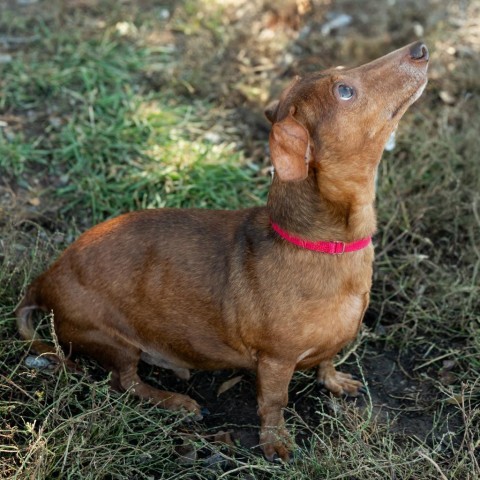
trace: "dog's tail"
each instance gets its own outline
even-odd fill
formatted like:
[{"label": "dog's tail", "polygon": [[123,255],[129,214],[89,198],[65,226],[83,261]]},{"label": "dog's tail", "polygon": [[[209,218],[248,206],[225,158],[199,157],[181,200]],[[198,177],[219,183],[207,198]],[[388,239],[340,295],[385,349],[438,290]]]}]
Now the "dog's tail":
[{"label": "dog's tail", "polygon": [[15,311],[17,322],[17,327],[20,335],[23,339],[31,342],[31,349],[38,354],[45,354],[54,360],[58,358],[57,353],[54,347],[47,344],[41,340],[39,338],[33,324],[33,312],[36,310],[46,311],[46,308],[39,301],[36,283],[35,282],[29,286],[25,296]]}]

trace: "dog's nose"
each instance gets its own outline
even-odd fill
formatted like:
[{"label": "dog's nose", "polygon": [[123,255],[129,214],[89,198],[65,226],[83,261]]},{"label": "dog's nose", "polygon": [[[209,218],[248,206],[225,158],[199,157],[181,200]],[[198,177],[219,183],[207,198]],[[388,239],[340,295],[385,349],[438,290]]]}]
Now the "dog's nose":
[{"label": "dog's nose", "polygon": [[410,54],[410,58],[413,60],[421,60],[428,61],[429,59],[429,53],[428,49],[424,43],[420,41],[412,45],[409,52]]}]

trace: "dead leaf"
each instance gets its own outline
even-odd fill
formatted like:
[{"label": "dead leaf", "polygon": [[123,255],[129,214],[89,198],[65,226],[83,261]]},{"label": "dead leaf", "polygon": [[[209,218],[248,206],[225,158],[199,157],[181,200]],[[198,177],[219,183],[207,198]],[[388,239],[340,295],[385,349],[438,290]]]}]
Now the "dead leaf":
[{"label": "dead leaf", "polygon": [[456,364],[457,363],[453,360],[444,360],[442,364],[442,370],[451,370]]},{"label": "dead leaf", "polygon": [[239,375],[232,378],[222,383],[219,388],[217,392],[217,397],[218,397],[225,392],[230,389],[238,383],[243,379],[243,375]]},{"label": "dead leaf", "polygon": [[456,377],[452,372],[448,371],[440,371],[439,376],[440,382],[444,385],[450,385],[455,383],[457,379],[456,378]]},{"label": "dead leaf", "polygon": [[40,199],[37,197],[35,197],[28,200],[28,201],[31,205],[36,207],[40,205]]},{"label": "dead leaf", "polygon": [[463,395],[461,394],[456,394],[447,399],[447,403],[459,406],[461,406],[463,402]]}]

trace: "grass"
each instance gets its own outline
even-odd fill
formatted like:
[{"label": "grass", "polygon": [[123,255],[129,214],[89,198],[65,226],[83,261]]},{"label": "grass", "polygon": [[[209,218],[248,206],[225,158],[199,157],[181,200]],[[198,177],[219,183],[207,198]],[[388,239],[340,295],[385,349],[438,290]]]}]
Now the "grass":
[{"label": "grass", "polygon": [[[132,209],[162,207],[240,208],[264,203],[269,183],[265,153],[267,134],[256,136],[261,127],[254,114],[262,108],[254,100],[267,97],[269,85],[288,53],[302,61],[316,44],[325,54],[322,62],[347,63],[349,50],[341,35],[324,38],[313,30],[308,47],[280,22],[280,36],[245,39],[244,30],[258,27],[257,18],[275,18],[256,1],[243,11],[228,3],[195,2],[125,4],[93,1],[42,9],[38,5],[5,7],[0,18],[0,42],[14,59],[0,66],[0,405],[0,478],[105,478],[382,479],[479,478],[480,424],[480,189],[477,154],[480,149],[478,42],[472,22],[477,8],[472,1],[464,14],[451,5],[449,16],[463,22],[462,29],[439,20],[428,25],[427,42],[432,47],[431,80],[426,93],[401,122],[396,150],[386,154],[380,168],[378,195],[379,231],[376,237],[376,263],[371,305],[361,337],[342,359],[369,382],[369,395],[359,402],[331,399],[313,387],[312,373],[297,373],[292,384],[289,426],[296,434],[303,451],[291,465],[270,464],[244,445],[211,441],[219,425],[205,427],[108,389],[104,376],[95,365],[83,359],[84,374],[27,368],[27,346],[17,338],[12,311],[23,289],[82,231],[99,221]],[[382,40],[386,26],[377,22],[368,39],[359,31],[351,63],[361,63],[361,46],[370,51],[373,37]],[[238,430],[227,418],[239,400],[233,390],[225,394],[225,429]],[[412,14],[386,5],[378,8],[388,17]],[[319,7],[302,22],[322,22],[325,7]],[[415,18],[426,19],[431,11],[416,1]],[[411,41],[411,33],[399,31],[401,44]],[[439,99],[445,90],[456,100],[452,104]],[[241,423],[257,425],[256,416],[247,416]],[[216,387],[216,376],[209,376],[207,391]],[[340,50],[343,58],[328,57]],[[10,44],[8,38],[24,39]],[[236,57],[239,44],[244,50]]]},{"label": "grass", "polygon": [[[200,136],[195,128],[198,124],[202,134],[202,115],[208,114],[210,105],[198,100],[187,105],[174,99],[172,94],[140,92],[139,78],[150,58],[149,50],[121,40],[115,32],[108,29],[100,35],[82,41],[81,34],[73,37],[61,32],[56,34],[44,26],[38,51],[18,56],[5,70],[3,108],[7,111],[27,111],[39,116],[47,115],[45,131],[26,139],[22,133],[13,133],[0,139],[0,167],[17,178],[26,173],[39,170],[54,183],[55,193],[62,205],[61,212],[69,213],[80,207],[89,216],[89,224],[134,208],[173,206],[193,206],[225,208],[239,208],[241,196],[246,196],[258,204],[266,194],[252,194],[251,184],[266,185],[265,179],[257,179],[258,171],[253,164],[239,168],[243,156],[234,143],[213,144]],[[231,189],[225,189],[225,184],[233,185]]]}]

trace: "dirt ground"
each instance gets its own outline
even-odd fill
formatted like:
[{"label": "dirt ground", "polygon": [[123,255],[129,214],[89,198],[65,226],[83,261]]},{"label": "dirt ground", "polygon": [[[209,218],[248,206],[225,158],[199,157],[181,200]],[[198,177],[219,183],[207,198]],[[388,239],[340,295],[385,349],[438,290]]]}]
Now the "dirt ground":
[{"label": "dirt ground", "polygon": [[[396,349],[385,350],[385,346],[380,344],[365,351],[361,360],[363,378],[368,382],[368,395],[357,398],[338,399],[331,397],[327,390],[316,384],[313,374],[296,374],[289,391],[290,402],[287,417],[299,416],[305,425],[296,431],[296,444],[308,447],[309,441],[308,431],[315,428],[319,421],[319,410],[338,413],[356,410],[356,415],[362,416],[370,406],[372,415],[379,424],[388,426],[390,432],[398,433],[400,438],[404,436],[417,438],[421,442],[429,442],[434,434],[436,441],[460,428],[462,422],[457,418],[448,418],[454,411],[453,407],[444,411],[444,420],[435,417],[438,394],[433,381],[427,378],[421,379],[412,377],[411,356],[419,352],[413,352],[403,355]],[[190,395],[197,399],[208,412],[203,421],[197,423],[193,430],[201,434],[214,434],[219,431],[228,431],[234,441],[238,441],[243,447],[254,449],[258,443],[258,434],[255,392],[255,378],[252,373],[240,371],[195,372],[188,382],[178,379],[173,373],[155,368],[146,367],[141,373],[153,383],[158,383],[164,388]],[[241,380],[224,393],[218,394],[220,387],[229,380],[240,376]],[[361,378],[360,373],[354,365],[342,370]],[[192,430],[190,425],[187,431]]]}]

